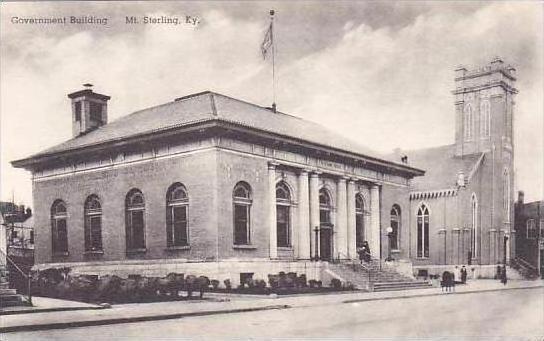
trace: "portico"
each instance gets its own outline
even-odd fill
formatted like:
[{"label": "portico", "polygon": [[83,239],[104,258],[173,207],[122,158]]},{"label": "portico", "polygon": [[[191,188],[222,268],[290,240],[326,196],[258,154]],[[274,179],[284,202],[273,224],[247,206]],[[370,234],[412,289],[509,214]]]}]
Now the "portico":
[{"label": "portico", "polygon": [[[362,179],[353,174],[340,174],[321,169],[298,168],[289,163],[274,160],[268,162],[268,174],[269,246],[271,259],[278,259],[278,205],[277,190],[279,185],[286,181],[282,175],[289,171],[296,176],[296,182],[288,185],[296,188],[298,193],[294,210],[289,217],[293,221],[289,225],[291,229],[293,254],[296,259],[305,260],[358,259],[357,247],[362,241],[357,238],[364,238],[370,245],[372,257],[380,258],[381,241],[380,206],[380,191],[381,183]],[[362,229],[357,237],[356,196],[368,199],[365,203],[365,216],[361,221]]]}]

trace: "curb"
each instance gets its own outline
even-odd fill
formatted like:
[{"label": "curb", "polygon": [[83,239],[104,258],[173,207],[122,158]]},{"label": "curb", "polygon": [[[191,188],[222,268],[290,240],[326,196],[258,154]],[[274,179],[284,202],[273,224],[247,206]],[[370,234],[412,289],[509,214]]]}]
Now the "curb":
[{"label": "curb", "polygon": [[225,310],[215,310],[195,312],[176,313],[172,314],[160,315],[140,316],[125,318],[114,318],[99,320],[79,321],[29,325],[25,325],[5,327],[0,327],[0,333],[6,333],[26,331],[36,331],[56,329],[64,329],[77,327],[81,327],[105,325],[138,322],[142,322],[190,317],[210,315],[215,315],[229,313],[237,313],[291,308],[289,305],[273,305],[269,306],[250,308],[244,308]]},{"label": "curb", "polygon": [[16,315],[23,314],[41,313],[52,312],[70,311],[89,310],[98,310],[107,309],[107,307],[98,306],[96,307],[65,307],[51,308],[33,309],[25,310],[21,310],[3,311],[5,312],[0,311],[0,316]]},{"label": "curb", "polygon": [[441,292],[426,294],[418,294],[398,296],[382,297],[365,298],[342,301],[341,303],[352,303],[372,301],[382,300],[405,299],[421,297],[427,297],[440,296],[452,294],[466,294],[488,292],[494,292],[501,291],[514,290],[533,289],[544,288],[544,285],[537,286],[523,287],[507,288],[503,288],[489,289],[466,291],[456,292],[451,292],[449,293],[445,292]]}]

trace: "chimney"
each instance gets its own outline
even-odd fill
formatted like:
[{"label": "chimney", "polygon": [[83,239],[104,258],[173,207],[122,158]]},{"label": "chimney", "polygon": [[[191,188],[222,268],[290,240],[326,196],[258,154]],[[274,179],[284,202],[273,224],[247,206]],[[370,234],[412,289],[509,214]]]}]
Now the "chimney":
[{"label": "chimney", "polygon": [[68,94],[68,96],[71,100],[72,114],[72,126],[73,138],[89,132],[107,123],[107,101],[111,98],[108,96],[93,92],[92,88],[92,84],[87,83],[83,85],[85,89]]},{"label": "chimney", "polygon": [[522,191],[518,191],[518,204],[523,204],[524,202],[524,192]]}]

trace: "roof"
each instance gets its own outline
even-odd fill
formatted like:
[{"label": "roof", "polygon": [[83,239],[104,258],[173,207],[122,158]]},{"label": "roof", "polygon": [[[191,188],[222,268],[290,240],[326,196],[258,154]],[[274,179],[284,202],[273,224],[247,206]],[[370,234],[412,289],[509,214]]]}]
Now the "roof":
[{"label": "roof", "polygon": [[356,154],[399,166],[406,170],[414,171],[423,174],[421,171],[400,163],[394,162],[362,145],[347,138],[316,123],[280,112],[274,112],[269,109],[213,92],[207,91],[179,98],[175,101],[138,111],[120,118],[83,135],[77,137],[45,150],[24,160],[38,157],[56,154],[105,143],[118,141],[131,137],[192,125],[203,122],[218,121],[226,122],[308,142],[318,145]]},{"label": "roof", "polygon": [[481,154],[475,154],[462,156],[455,156],[455,145],[446,145],[444,146],[434,147],[423,149],[407,151],[402,152],[408,156],[408,160],[409,164],[417,168],[425,169],[425,176],[412,179],[413,190],[418,191],[427,191],[434,190],[451,189],[456,187],[459,172],[463,171],[466,180],[481,156]]}]

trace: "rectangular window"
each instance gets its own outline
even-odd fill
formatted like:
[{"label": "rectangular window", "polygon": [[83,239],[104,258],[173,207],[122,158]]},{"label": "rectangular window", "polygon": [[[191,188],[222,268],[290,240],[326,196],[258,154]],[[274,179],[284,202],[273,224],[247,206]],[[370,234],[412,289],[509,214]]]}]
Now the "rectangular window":
[{"label": "rectangular window", "polygon": [[102,122],[102,105],[98,103],[90,102],[90,119],[97,122]]},{"label": "rectangular window", "polygon": [[187,224],[188,226],[187,217],[187,206],[173,206],[172,208],[173,238],[173,242],[175,246],[184,246],[188,245]]},{"label": "rectangular window", "polygon": [[245,205],[241,205],[235,204],[234,207],[234,245],[247,245],[250,243],[249,232],[249,206]]},{"label": "rectangular window", "polygon": [[93,216],[87,216],[87,234],[85,240],[85,251],[95,251],[102,250],[101,226],[101,215],[97,215]]},{"label": "rectangular window", "polygon": [[290,247],[289,229],[290,231],[289,222],[289,206],[277,205],[277,212],[276,210],[277,216],[277,247]]},{"label": "rectangular window", "polygon": [[68,245],[67,234],[66,219],[57,219],[53,221],[54,228],[53,231],[53,253],[63,253],[68,252]]},{"label": "rectangular window", "polygon": [[534,219],[528,219],[526,223],[526,229],[527,227],[526,235],[527,239],[536,239],[537,237],[537,232]]},{"label": "rectangular window", "polygon": [[323,223],[327,224],[330,223],[330,211],[328,210],[321,209],[320,212],[320,222]]},{"label": "rectangular window", "polygon": [[81,120],[82,102],[76,102],[75,105],[75,120],[79,122]]},{"label": "rectangular window", "polygon": [[29,242],[32,244],[34,244],[34,232],[32,229],[30,232],[30,238]]},{"label": "rectangular window", "polygon": [[144,217],[143,215],[144,211],[130,211],[130,227],[128,245],[127,244],[128,249],[145,249],[144,223]]}]

